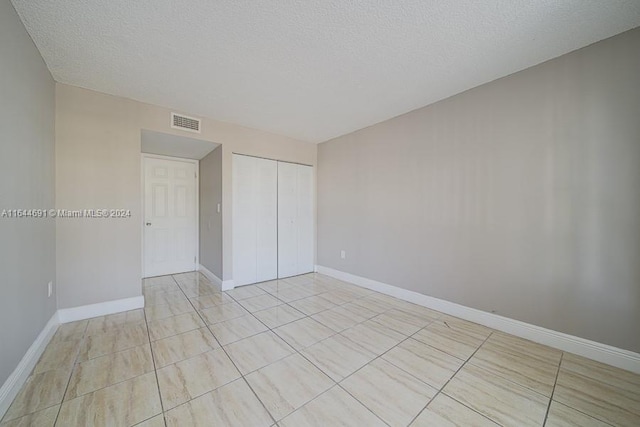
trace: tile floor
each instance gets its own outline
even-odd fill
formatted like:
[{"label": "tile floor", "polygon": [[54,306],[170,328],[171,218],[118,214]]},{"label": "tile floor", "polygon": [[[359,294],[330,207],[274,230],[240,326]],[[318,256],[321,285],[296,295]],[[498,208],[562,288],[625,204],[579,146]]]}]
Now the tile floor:
[{"label": "tile floor", "polygon": [[222,292],[199,273],[186,273],[144,280],[145,309],[61,325],[25,385],[3,419],[1,426],[284,426],[526,426],[640,426],[640,376],[524,340],[318,274],[311,274]]}]

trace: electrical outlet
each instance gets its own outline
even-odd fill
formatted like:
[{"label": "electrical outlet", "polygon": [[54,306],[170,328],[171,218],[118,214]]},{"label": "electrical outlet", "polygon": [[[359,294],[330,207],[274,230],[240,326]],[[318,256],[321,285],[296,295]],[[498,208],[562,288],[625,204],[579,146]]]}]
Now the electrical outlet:
[{"label": "electrical outlet", "polygon": [[50,280],[50,282],[48,282],[48,297],[51,297],[52,296],[53,288],[53,284]]},{"label": "electrical outlet", "polygon": [[341,255],[340,253],[341,259],[346,259],[346,252],[345,250],[341,250]]}]

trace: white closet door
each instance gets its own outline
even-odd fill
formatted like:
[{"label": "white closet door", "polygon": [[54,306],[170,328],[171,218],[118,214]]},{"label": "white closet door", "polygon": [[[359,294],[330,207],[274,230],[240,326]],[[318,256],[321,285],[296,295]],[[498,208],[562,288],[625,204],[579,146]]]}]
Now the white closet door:
[{"label": "white closet door", "polygon": [[257,249],[255,236],[257,231],[255,200],[256,196],[254,183],[255,179],[255,159],[251,157],[233,155],[233,268],[234,282],[239,285],[256,282],[257,274]]},{"label": "white closet door", "polygon": [[255,282],[259,282],[276,279],[277,277],[277,249],[278,245],[277,224],[277,161],[262,159],[256,159],[256,192],[257,232],[256,237],[257,255],[257,274]]},{"label": "white closet door", "polygon": [[297,182],[298,176],[297,165],[283,162],[278,162],[278,277],[282,278],[296,275],[298,270],[297,267],[298,235],[297,231],[298,187]]},{"label": "white closet door", "polygon": [[277,163],[274,161],[239,155],[233,155],[233,270],[235,285],[239,286],[277,278]]},{"label": "white closet door", "polygon": [[308,273],[313,271],[313,223],[314,219],[313,210],[313,167],[279,162],[278,167],[278,277],[282,278],[300,274]]},{"label": "white closet door", "polygon": [[313,257],[314,253],[314,216],[313,207],[314,203],[313,196],[313,168],[309,166],[298,165],[297,172],[298,195],[297,200],[298,205],[297,212],[297,230],[298,234],[297,238],[298,242],[297,259],[297,274],[304,274],[314,271],[314,261]]}]

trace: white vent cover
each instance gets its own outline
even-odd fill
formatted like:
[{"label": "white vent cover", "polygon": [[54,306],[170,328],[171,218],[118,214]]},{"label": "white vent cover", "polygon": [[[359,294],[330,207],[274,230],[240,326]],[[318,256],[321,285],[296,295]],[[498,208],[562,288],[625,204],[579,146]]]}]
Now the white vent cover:
[{"label": "white vent cover", "polygon": [[182,115],[175,113],[171,113],[171,127],[177,129],[197,133],[201,133],[201,120],[195,118]]}]

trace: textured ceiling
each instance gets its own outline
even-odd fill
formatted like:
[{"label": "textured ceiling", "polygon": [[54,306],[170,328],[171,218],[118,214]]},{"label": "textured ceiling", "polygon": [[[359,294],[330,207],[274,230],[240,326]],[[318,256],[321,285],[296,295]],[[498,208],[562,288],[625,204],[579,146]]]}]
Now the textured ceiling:
[{"label": "textured ceiling", "polygon": [[640,25],[640,0],[278,0],[84,0],[12,0],[56,81],[168,107],[193,115],[201,115],[318,143],[384,120],[520,70]]}]

